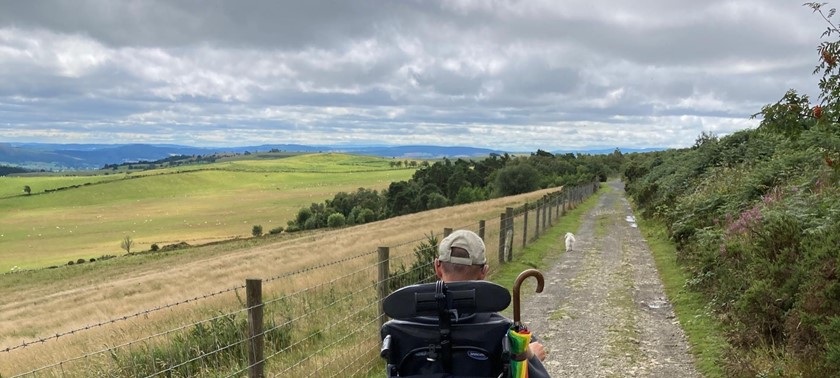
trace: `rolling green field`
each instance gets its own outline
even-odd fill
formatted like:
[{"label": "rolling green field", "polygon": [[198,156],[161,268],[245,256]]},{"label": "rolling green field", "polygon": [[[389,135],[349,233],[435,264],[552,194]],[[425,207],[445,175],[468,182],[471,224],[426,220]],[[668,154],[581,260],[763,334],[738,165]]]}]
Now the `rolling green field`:
[{"label": "rolling green field", "polygon": [[[132,251],[148,250],[153,242],[161,246],[182,242],[200,244],[222,240],[251,237],[252,225],[261,225],[266,233],[276,227],[285,227],[301,207],[330,198],[339,191],[351,192],[359,188],[386,189],[391,182],[410,178],[415,169],[395,169],[390,166],[390,159],[342,154],[308,154],[272,160],[239,160],[200,165],[97,176],[0,177],[0,272],[7,272],[15,266],[26,269],[66,264],[70,260],[97,258],[103,255],[120,255],[126,252],[119,246],[124,236],[131,236],[135,243]],[[78,187],[46,193],[45,189],[74,186]],[[25,184],[32,188],[32,195],[22,195]]]},{"label": "rolling green field", "polygon": [[0,199],[25,195],[24,191],[24,187],[28,185],[30,187],[32,195],[37,195],[47,190],[52,190],[64,187],[70,187],[74,185],[89,185],[93,184],[120,180],[125,178],[126,174],[111,174],[109,175],[98,175],[94,176],[86,175],[58,176],[59,175],[39,176],[26,176],[0,177]]}]

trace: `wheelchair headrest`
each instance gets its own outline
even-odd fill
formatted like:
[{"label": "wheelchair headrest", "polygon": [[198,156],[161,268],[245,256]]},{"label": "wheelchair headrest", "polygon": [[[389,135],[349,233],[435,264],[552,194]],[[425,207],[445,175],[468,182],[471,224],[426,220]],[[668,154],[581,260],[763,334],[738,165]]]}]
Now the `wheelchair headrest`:
[{"label": "wheelchair headrest", "polygon": [[398,289],[386,297],[383,303],[383,311],[390,317],[394,319],[407,319],[420,316],[433,316],[439,314],[437,286],[442,285],[447,310],[455,310],[460,314],[495,312],[502,311],[510,305],[511,297],[507,289],[497,284],[487,281],[457,281],[459,282],[421,284],[408,286]]}]

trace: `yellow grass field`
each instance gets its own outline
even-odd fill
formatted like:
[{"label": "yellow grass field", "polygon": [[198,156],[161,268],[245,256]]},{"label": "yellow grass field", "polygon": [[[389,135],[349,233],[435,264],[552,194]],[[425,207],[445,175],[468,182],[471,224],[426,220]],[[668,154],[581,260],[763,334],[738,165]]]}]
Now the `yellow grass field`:
[{"label": "yellow grass field", "polygon": [[[373,251],[382,246],[399,246],[392,250],[392,259],[411,252],[411,246],[431,231],[439,232],[444,228],[474,228],[479,220],[498,221],[499,212],[506,207],[515,207],[535,200],[557,189],[547,189],[541,191],[419,213],[337,230],[295,234],[249,246],[245,239],[240,246],[214,245],[169,253],[108,260],[101,265],[95,264],[0,276],[0,294],[5,300],[0,306],[0,349],[18,344],[22,340],[32,340],[163,305],[241,285],[248,278],[267,278]],[[36,361],[47,356],[53,360],[72,357],[90,348],[75,344],[72,338],[62,338],[8,354],[0,366],[0,374],[16,371],[20,372],[38,365]],[[102,327],[96,331],[101,337],[97,347],[113,345],[115,335],[124,335],[130,339],[153,331],[141,329],[148,319]],[[335,270],[302,275],[293,282],[293,286],[309,287],[335,278]],[[176,309],[155,313],[152,317],[181,316]],[[491,233],[487,235],[488,251],[496,250],[493,240],[499,237]],[[263,288],[272,292],[295,288]],[[44,279],[44,274],[50,274],[51,280]]]},{"label": "yellow grass field", "polygon": [[[383,189],[393,181],[408,179],[414,171],[390,169],[389,160],[345,155],[322,154],[267,161],[234,161],[210,165],[214,169],[184,168],[128,174],[139,178],[114,180],[51,193],[0,199],[0,258],[5,266],[26,264],[7,261],[12,258],[38,267],[56,260],[60,264],[86,248],[95,256],[106,253],[119,254],[119,242],[126,230],[138,231],[130,234],[144,250],[152,243],[166,244],[184,240],[194,245],[224,239],[233,240],[163,253],[135,255],[91,263],[0,275],[0,366],[0,376],[15,374],[143,337],[242,306],[237,299],[240,292],[226,291],[242,285],[247,278],[268,279],[263,290],[271,295],[317,286],[372,263],[369,257],[281,279],[275,278],[362,254],[375,258],[377,246],[390,246],[392,265],[413,260],[412,247],[432,232],[440,233],[445,228],[476,228],[479,220],[496,223],[505,207],[517,207],[557,190],[553,189],[429,211],[337,230],[302,232],[257,238],[250,237],[251,226],[260,223],[266,231],[291,219],[301,206],[323,201],[339,191],[353,191],[359,187]],[[226,294],[111,324],[110,320],[222,291]],[[489,257],[498,249],[498,225],[488,226],[487,245]],[[84,328],[95,324],[92,330],[52,339],[50,336]],[[21,344],[44,338],[49,340],[20,348]],[[0,185],[27,186],[15,180]]]},{"label": "yellow grass field", "polygon": [[[0,177],[0,272],[8,272],[14,266],[29,269],[66,264],[70,260],[97,258],[103,255],[122,255],[121,242],[126,235],[134,240],[132,251],[148,250],[154,242],[160,246],[182,242],[194,245],[223,240],[250,237],[253,225],[261,225],[265,233],[276,227],[285,227],[301,207],[330,198],[337,192],[351,192],[361,187],[380,190],[386,189],[391,182],[409,179],[415,170],[390,168],[390,159],[342,154],[309,154],[273,160],[242,160],[104,176],[50,177]],[[74,185],[79,187],[48,193],[43,190]],[[32,188],[32,195],[22,195],[22,188],[27,185]]]}]

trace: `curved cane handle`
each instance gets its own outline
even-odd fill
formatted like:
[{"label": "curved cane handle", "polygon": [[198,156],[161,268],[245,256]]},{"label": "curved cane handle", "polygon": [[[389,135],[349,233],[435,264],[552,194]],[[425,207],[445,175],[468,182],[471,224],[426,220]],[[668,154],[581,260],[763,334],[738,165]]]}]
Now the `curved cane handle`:
[{"label": "curved cane handle", "polygon": [[520,287],[523,281],[528,277],[535,277],[537,280],[537,284],[536,293],[541,293],[544,286],[544,278],[541,272],[535,269],[528,269],[519,274],[515,281],[513,289],[513,306],[514,304],[513,313],[514,321],[517,325],[521,324],[520,319]]}]

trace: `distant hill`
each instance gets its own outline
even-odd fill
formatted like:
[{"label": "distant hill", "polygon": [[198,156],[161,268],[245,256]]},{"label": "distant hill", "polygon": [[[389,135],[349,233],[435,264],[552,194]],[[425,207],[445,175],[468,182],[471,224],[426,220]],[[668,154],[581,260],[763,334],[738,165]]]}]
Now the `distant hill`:
[{"label": "distant hill", "polygon": [[[154,161],[177,155],[210,155],[218,153],[226,153],[265,152],[275,150],[286,152],[339,152],[401,159],[475,158],[504,153],[527,153],[461,146],[442,146],[420,145],[394,146],[313,146],[294,144],[274,144],[234,147],[196,147],[166,144],[56,144],[34,143],[0,143],[0,165],[12,166],[36,170],[74,170],[97,169],[109,164],[118,164],[145,161]],[[594,154],[611,154],[616,148],[606,149],[551,151],[555,154],[573,153]],[[621,149],[622,153],[658,151],[663,149],[651,148],[649,149]]]},{"label": "distant hill", "polygon": [[233,147],[194,147],[178,145],[138,144],[111,145],[97,144],[50,144],[28,143],[0,143],[0,165],[16,166],[29,169],[64,170],[97,169],[109,164],[117,164],[144,161],[154,161],[177,155],[210,155],[218,153],[226,153],[265,152],[273,150],[288,152],[343,152],[356,154],[398,158],[431,159],[447,157],[452,158],[466,158],[487,156],[493,153],[504,153],[504,151],[469,147],[415,146],[382,146],[366,147],[344,146],[312,146],[293,144],[279,144]]},{"label": "distant hill", "polygon": [[[604,149],[593,149],[571,150],[564,150],[552,151],[553,154],[580,153],[593,155],[610,154],[614,152],[616,148],[606,148]],[[623,153],[641,153],[659,151],[667,150],[667,148],[618,148]]]}]

